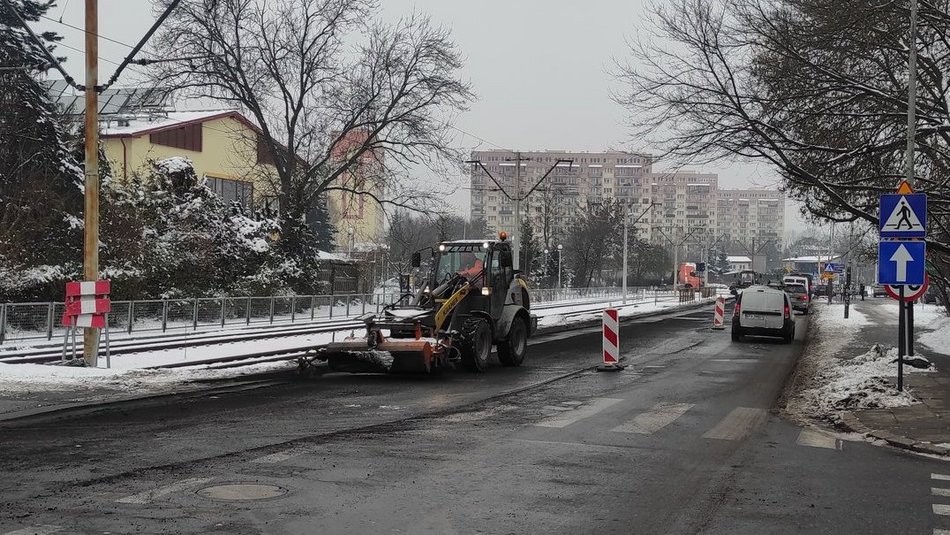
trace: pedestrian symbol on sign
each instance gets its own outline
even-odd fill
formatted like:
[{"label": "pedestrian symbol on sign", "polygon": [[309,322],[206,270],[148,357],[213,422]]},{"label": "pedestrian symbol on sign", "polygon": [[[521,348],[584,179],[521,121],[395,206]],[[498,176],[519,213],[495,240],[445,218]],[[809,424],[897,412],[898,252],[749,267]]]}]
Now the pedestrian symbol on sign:
[{"label": "pedestrian symbol on sign", "polygon": [[920,219],[910,205],[906,197],[902,195],[881,227],[882,232],[893,231],[912,231],[923,232],[925,228]]}]

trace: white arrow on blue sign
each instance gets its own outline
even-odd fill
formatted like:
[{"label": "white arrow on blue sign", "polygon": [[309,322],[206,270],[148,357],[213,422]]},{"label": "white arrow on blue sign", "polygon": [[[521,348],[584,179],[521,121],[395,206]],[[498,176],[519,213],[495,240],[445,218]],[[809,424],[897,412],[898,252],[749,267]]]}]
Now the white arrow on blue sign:
[{"label": "white arrow on blue sign", "polygon": [[922,241],[885,241],[879,243],[878,270],[878,284],[901,285],[913,285],[924,284],[925,270],[926,244]]}]

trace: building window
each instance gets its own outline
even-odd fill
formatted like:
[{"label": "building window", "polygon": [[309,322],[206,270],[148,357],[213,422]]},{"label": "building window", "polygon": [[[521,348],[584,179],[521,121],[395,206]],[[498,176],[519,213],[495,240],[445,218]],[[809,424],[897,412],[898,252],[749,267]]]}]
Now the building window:
[{"label": "building window", "polygon": [[206,185],[226,203],[236,202],[240,204],[249,212],[253,211],[253,183],[248,181],[228,179],[210,176],[206,176]]}]

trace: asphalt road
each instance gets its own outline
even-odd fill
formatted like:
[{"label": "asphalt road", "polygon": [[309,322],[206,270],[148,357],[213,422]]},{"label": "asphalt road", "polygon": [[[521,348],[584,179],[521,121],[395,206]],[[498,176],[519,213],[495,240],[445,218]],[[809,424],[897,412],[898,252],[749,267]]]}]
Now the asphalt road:
[{"label": "asphalt road", "polygon": [[935,528],[950,529],[950,517],[935,514],[931,487],[950,486],[950,464],[795,426],[773,412],[802,347],[808,318],[798,317],[797,340],[789,346],[768,338],[731,343],[728,331],[710,330],[711,309],[638,321],[621,327],[621,350],[629,367],[620,373],[595,373],[601,344],[598,330],[553,335],[536,340],[522,369],[492,368],[484,375],[459,372],[428,378],[336,374],[208,397],[167,398],[126,405],[117,410],[79,412],[0,426],[0,534],[49,533],[673,533],[938,533]]}]

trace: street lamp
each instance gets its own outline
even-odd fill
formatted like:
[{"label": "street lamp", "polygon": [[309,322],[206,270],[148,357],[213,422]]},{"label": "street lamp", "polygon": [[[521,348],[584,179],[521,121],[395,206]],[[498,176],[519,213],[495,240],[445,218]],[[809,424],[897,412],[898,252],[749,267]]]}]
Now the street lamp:
[{"label": "street lamp", "polygon": [[544,258],[544,267],[543,276],[545,283],[547,283],[549,256],[549,249],[545,248],[543,252],[544,252],[545,257]]},{"label": "street lamp", "polygon": [[558,288],[560,289],[562,285],[561,282],[561,275],[562,257],[562,253],[563,245],[559,244],[557,245],[558,253]]}]

